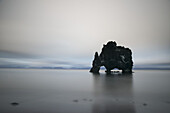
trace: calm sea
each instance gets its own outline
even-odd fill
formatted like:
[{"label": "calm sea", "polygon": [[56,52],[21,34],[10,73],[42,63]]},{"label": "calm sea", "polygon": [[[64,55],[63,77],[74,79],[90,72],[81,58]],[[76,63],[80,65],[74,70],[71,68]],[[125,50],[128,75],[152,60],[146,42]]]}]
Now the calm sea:
[{"label": "calm sea", "polygon": [[95,75],[89,72],[89,70],[63,70],[29,69],[0,69],[0,113],[170,113],[170,70],[135,70],[133,74],[129,75],[122,75],[121,73],[115,72],[110,75],[106,75],[103,71],[99,75]]}]

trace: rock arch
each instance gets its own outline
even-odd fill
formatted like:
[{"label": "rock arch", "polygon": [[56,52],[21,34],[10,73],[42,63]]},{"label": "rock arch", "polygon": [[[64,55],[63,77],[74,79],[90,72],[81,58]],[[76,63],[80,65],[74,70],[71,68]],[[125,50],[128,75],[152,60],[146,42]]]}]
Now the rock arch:
[{"label": "rock arch", "polygon": [[106,72],[109,73],[110,73],[112,69],[116,68],[123,71],[121,72],[124,73],[132,73],[133,62],[132,59],[132,53],[130,49],[128,48],[123,47],[121,46],[117,46],[117,43],[112,41],[110,41],[105,45],[104,43],[102,50],[102,51],[99,56],[98,52],[95,52],[94,58],[90,72],[95,73],[99,73],[100,67],[103,66],[106,68]]}]

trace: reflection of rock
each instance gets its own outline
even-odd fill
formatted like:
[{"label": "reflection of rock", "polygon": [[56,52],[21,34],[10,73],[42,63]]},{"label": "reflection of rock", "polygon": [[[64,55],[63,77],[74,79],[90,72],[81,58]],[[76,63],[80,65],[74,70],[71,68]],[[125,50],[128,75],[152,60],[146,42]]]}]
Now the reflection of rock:
[{"label": "reflection of rock", "polygon": [[95,56],[93,62],[92,67],[90,71],[91,72],[95,73],[99,73],[100,67],[103,66],[106,68],[106,72],[109,73],[110,73],[112,69],[116,68],[122,70],[123,73],[132,73],[132,68],[133,64],[132,57],[132,53],[130,49],[128,48],[126,48],[121,46],[117,46],[116,42],[111,41],[109,42],[105,45],[103,45],[102,51],[99,56],[97,52],[96,51]]},{"label": "reflection of rock", "polygon": [[132,74],[124,74],[120,73],[119,75],[115,74],[110,74],[115,76],[110,76],[106,74],[97,74],[99,75],[94,74],[93,78],[94,82],[94,95],[95,97],[92,110],[93,110],[93,113],[136,113],[135,108],[135,103],[133,95],[133,78]]}]

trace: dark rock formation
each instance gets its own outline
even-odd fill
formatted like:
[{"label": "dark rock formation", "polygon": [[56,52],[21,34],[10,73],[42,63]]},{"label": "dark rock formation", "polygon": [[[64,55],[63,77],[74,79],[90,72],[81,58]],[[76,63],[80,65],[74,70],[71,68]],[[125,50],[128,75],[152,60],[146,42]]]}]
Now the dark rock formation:
[{"label": "dark rock formation", "polygon": [[100,67],[103,66],[106,68],[106,72],[109,73],[111,73],[111,70],[115,68],[120,69],[118,70],[122,70],[122,73],[132,73],[132,68],[133,64],[132,57],[132,53],[130,49],[128,48],[123,47],[121,46],[117,46],[116,42],[110,41],[105,45],[103,45],[102,51],[99,56],[98,53],[99,52],[96,52],[94,58],[91,70],[90,71],[90,72],[95,73],[99,73]]}]

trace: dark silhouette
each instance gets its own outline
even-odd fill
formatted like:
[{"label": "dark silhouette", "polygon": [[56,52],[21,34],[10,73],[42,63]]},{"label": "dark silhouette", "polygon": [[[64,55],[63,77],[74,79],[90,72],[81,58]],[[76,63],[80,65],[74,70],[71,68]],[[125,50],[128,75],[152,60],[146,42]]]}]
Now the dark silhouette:
[{"label": "dark silhouette", "polygon": [[103,66],[106,68],[106,72],[109,73],[111,73],[111,70],[115,68],[122,70],[122,73],[132,73],[132,68],[133,64],[132,57],[132,53],[130,49],[128,48],[123,47],[121,46],[117,46],[117,45],[115,41],[113,42],[114,41],[110,41],[105,45],[103,45],[102,51],[99,56],[98,53],[99,52],[96,52],[94,58],[91,70],[90,71],[90,72],[95,73],[99,73],[100,67]]}]

